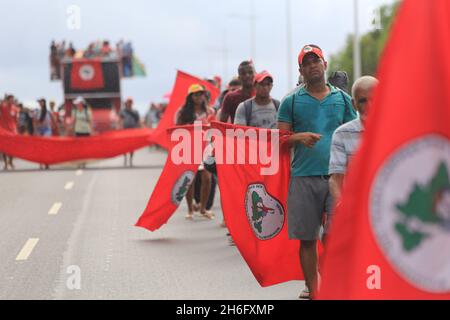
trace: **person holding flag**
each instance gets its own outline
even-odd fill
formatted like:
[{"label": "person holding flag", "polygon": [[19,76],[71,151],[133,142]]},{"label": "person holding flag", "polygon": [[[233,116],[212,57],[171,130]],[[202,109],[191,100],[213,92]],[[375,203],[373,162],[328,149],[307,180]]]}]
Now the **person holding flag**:
[{"label": "person holding flag", "polygon": [[320,231],[323,223],[324,213],[331,214],[331,196],[329,190],[329,166],[331,142],[332,135],[339,126],[356,118],[356,112],[352,107],[350,97],[342,91],[326,83],[325,76],[327,65],[322,51],[317,45],[307,45],[300,52],[298,61],[305,84],[284,99],[278,114],[279,130],[291,131],[295,133],[289,140],[290,144],[295,147],[295,153],[292,165],[288,201],[288,226],[290,239],[296,239],[301,241],[299,256],[301,265],[305,276],[306,288],[301,294],[299,298],[313,298],[316,289],[318,277],[318,265],[317,242],[320,238]]},{"label": "person holding flag", "polygon": [[[189,88],[185,103],[177,115],[177,125],[189,125],[194,123],[200,121],[204,124],[209,124],[215,117],[214,110],[207,105],[206,90],[201,84],[193,84]],[[199,169],[201,177],[200,206],[200,213],[203,217],[213,220],[214,216],[212,212],[206,209],[207,203],[209,197],[211,185],[211,173],[204,169],[202,164]],[[191,184],[186,195],[186,198],[188,206],[188,213],[185,219],[192,220],[194,216],[194,206],[193,201],[195,186]]]},{"label": "person holding flag", "polygon": [[[4,102],[0,104],[0,127],[9,132],[15,134],[17,133],[17,108],[15,104],[13,95],[6,95]],[[16,169],[13,163],[13,157],[7,154],[3,154],[4,166],[4,170],[8,170],[8,165],[12,170]]]}]

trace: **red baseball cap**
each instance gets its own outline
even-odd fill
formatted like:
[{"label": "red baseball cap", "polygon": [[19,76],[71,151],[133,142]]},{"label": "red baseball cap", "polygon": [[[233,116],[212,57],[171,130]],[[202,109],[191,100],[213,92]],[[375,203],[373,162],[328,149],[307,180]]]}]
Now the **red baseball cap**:
[{"label": "red baseball cap", "polygon": [[306,55],[310,53],[312,53],[316,55],[320,58],[324,60],[325,60],[323,53],[321,49],[317,47],[309,45],[306,45],[301,51],[298,58],[299,65],[302,65],[303,60]]},{"label": "red baseball cap", "polygon": [[273,76],[267,71],[262,71],[262,72],[255,75],[254,80],[255,84],[257,83],[261,83],[263,81],[268,78],[272,79],[273,82]]}]

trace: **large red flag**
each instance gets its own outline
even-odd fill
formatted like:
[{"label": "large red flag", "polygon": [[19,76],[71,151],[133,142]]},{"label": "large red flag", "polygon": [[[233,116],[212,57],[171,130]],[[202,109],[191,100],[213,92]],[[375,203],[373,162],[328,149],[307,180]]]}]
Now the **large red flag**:
[{"label": "large red flag", "polygon": [[80,160],[87,160],[111,158],[134,151],[149,145],[153,144],[153,129],[134,129],[114,131],[86,138],[60,137],[34,137],[17,135],[0,128],[0,152],[19,158],[33,162],[49,165]]},{"label": "large red flag", "polygon": [[87,90],[100,89],[104,87],[104,80],[101,60],[99,59],[88,60],[84,59],[80,59],[78,60],[74,60],[72,64],[71,79],[71,88],[78,90]]},{"label": "large red flag", "polygon": [[[303,280],[299,259],[299,241],[289,240],[287,229],[287,210],[286,206],[290,174],[290,150],[286,143],[288,135],[284,133],[280,136],[278,130],[260,129],[236,126],[217,122],[213,122],[212,127],[219,131],[213,135],[222,208],[228,229],[240,252],[260,285],[265,287],[293,280]],[[215,135],[226,137],[221,140],[216,140]]]},{"label": "large red flag", "polygon": [[[201,124],[182,126],[171,128],[166,133],[171,144],[167,160],[163,170],[153,192],[146,208],[136,224],[137,227],[141,227],[151,231],[155,231],[165,224],[175,212],[183,200],[198,171],[198,167],[202,162],[205,145],[204,138],[204,128]],[[172,136],[174,141],[170,141]]]},{"label": "large red flag", "polygon": [[323,299],[450,299],[450,185],[450,22],[450,2],[446,0],[403,0],[379,69],[380,84],[368,120],[361,148],[350,169],[343,195],[342,203],[336,214],[324,260],[323,281],[319,296]]},{"label": "large red flag", "polygon": [[170,146],[170,142],[167,135],[167,129],[175,126],[177,113],[184,103],[187,95],[189,87],[193,84],[202,84],[211,95],[210,104],[214,104],[215,101],[220,94],[220,90],[212,84],[207,81],[202,80],[196,77],[178,70],[175,84],[171,94],[170,101],[159,124],[155,131],[154,135],[156,143],[167,150]]}]

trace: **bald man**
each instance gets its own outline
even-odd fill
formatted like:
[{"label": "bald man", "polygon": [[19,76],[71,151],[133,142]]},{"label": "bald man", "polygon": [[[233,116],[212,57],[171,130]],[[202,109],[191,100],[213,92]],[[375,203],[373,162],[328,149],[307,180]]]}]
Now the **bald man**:
[{"label": "bald man", "polygon": [[347,169],[348,165],[359,146],[361,134],[364,130],[364,126],[371,103],[373,92],[379,82],[376,78],[369,76],[364,76],[355,82],[352,89],[352,103],[354,107],[360,114],[360,118],[347,123],[337,129],[334,134],[332,140],[331,153],[329,169],[329,173],[331,177],[329,182],[330,186],[330,191],[335,205],[338,205],[337,201],[340,199],[342,187]]}]

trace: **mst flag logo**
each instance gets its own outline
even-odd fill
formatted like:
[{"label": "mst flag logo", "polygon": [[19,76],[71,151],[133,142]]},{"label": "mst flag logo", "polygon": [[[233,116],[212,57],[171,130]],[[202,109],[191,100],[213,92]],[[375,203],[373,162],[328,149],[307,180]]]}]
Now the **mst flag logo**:
[{"label": "mst flag logo", "polygon": [[181,202],[187,193],[195,177],[195,173],[192,171],[185,171],[177,181],[174,186],[172,190],[172,194],[171,199],[173,204],[177,206],[179,206]]},{"label": "mst flag logo", "polygon": [[90,81],[94,78],[95,74],[95,70],[93,66],[89,64],[85,64],[81,66],[79,70],[79,77],[84,81]]},{"label": "mst flag logo", "polygon": [[408,144],[393,155],[384,165],[375,181],[371,197],[371,218],[377,240],[382,250],[399,273],[410,283],[423,290],[435,293],[442,293],[450,291],[450,250],[446,250],[446,244],[450,243],[450,142],[445,138],[433,135],[416,140]]},{"label": "mst flag logo", "polygon": [[102,64],[100,60],[90,60],[83,59],[79,60],[74,60],[72,64],[71,79],[71,85],[72,89],[79,90],[87,90],[102,89],[105,84],[103,76]]},{"label": "mst flag logo", "polygon": [[248,187],[245,202],[245,206],[248,220],[257,238],[261,240],[269,240],[275,237],[279,234],[283,227],[285,219],[285,213],[280,201],[268,194],[263,184],[253,184]]}]

